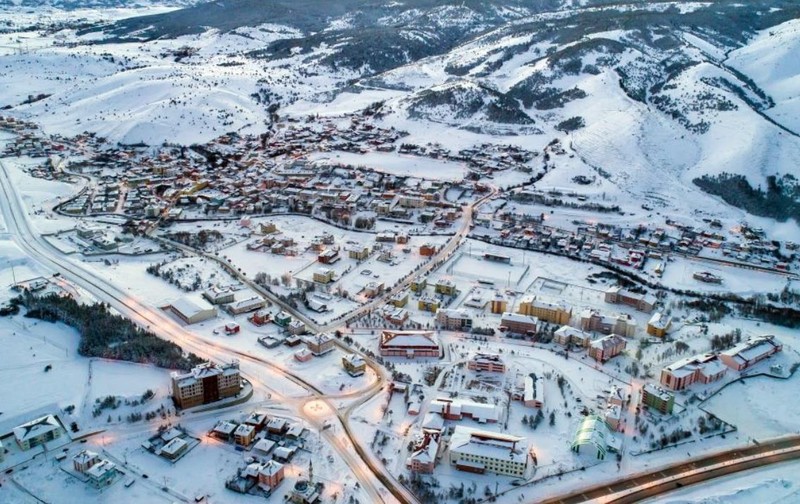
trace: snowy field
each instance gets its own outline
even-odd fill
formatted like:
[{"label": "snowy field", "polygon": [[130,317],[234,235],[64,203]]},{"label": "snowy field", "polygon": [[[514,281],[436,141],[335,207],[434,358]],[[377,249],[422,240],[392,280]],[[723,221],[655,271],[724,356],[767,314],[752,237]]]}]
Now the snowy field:
[{"label": "snowy field", "polygon": [[459,181],[467,174],[467,167],[462,163],[434,159],[426,157],[400,154],[395,152],[388,153],[380,152],[372,152],[365,154],[361,154],[346,152],[338,152],[333,154],[327,153],[316,153],[309,156],[309,160],[318,160],[331,163],[338,163],[369,168],[381,172],[399,176],[408,176],[434,180],[442,180]]}]

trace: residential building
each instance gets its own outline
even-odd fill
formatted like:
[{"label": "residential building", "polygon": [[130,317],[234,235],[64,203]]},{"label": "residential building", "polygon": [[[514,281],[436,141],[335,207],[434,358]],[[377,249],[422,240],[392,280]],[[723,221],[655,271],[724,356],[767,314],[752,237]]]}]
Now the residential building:
[{"label": "residential building", "polygon": [[73,467],[76,472],[80,473],[84,473],[94,465],[100,462],[99,454],[89,450],[82,450],[73,457]]},{"label": "residential building", "polygon": [[665,337],[671,326],[672,318],[661,312],[655,312],[649,320],[646,329],[647,334],[653,336],[662,338]]},{"label": "residential building", "polygon": [[294,358],[299,362],[306,362],[310,361],[313,357],[312,352],[307,348],[302,348],[294,353]]},{"label": "residential building", "polygon": [[593,338],[591,334],[565,325],[556,330],[554,334],[554,342],[563,346],[568,346],[572,345],[585,348],[589,346]]},{"label": "residential building", "polygon": [[232,422],[223,420],[218,422],[214,427],[210,433],[210,435],[218,439],[225,441],[233,441],[233,434],[236,429],[238,425]]},{"label": "residential building", "polygon": [[503,327],[510,333],[523,335],[536,333],[538,325],[538,318],[526,315],[516,314],[509,312],[504,312],[501,317],[501,327]]},{"label": "residential building", "polygon": [[235,396],[240,392],[242,383],[238,362],[234,362],[220,366],[207,362],[197,366],[187,373],[172,372],[171,379],[173,398],[177,407],[183,409],[203,404],[207,404],[225,398]]},{"label": "residential building", "polygon": [[90,483],[96,488],[100,488],[111,484],[114,478],[118,473],[116,466],[113,462],[102,458],[99,462],[91,466],[85,473],[87,476]]},{"label": "residential building", "polygon": [[465,310],[455,309],[447,309],[439,308],[436,313],[436,319],[437,323],[440,327],[448,330],[463,331],[469,331],[472,327],[473,319]]},{"label": "residential building", "polygon": [[234,301],[234,292],[229,289],[223,289],[217,286],[214,286],[203,292],[203,297],[209,302],[214,305],[218,305],[230,303]]},{"label": "residential building", "polygon": [[525,476],[528,466],[529,453],[525,438],[494,432],[483,431],[460,426],[456,426],[450,440],[449,455],[450,463],[460,470],[469,472],[482,474],[488,472],[520,478]]},{"label": "residential building", "polygon": [[436,254],[437,249],[436,245],[429,243],[424,243],[419,248],[419,252],[421,256],[428,257],[432,256]]},{"label": "residential building", "polygon": [[355,260],[362,261],[368,258],[370,251],[369,247],[365,246],[353,246],[347,249],[348,253],[348,257]]},{"label": "residential building", "polygon": [[365,285],[364,290],[364,295],[369,298],[373,298],[377,297],[383,293],[385,286],[383,282],[374,281],[370,281]]},{"label": "residential building", "polygon": [[527,296],[521,300],[517,311],[519,314],[532,316],[550,323],[564,325],[568,324],[572,315],[572,307],[563,302],[551,302],[539,299],[535,296]]},{"label": "residential building", "polygon": [[236,428],[233,433],[235,443],[241,446],[247,447],[255,440],[256,430],[254,426],[243,423]]},{"label": "residential building", "polygon": [[695,383],[707,384],[721,379],[725,374],[727,368],[714,353],[707,353],[700,355],[694,356],[682,359],[662,369],[660,383],[671,390],[682,390]]},{"label": "residential building", "polygon": [[427,278],[422,278],[421,279],[413,280],[410,284],[410,290],[416,293],[419,293],[423,291],[427,288]]},{"label": "residential building", "polygon": [[176,460],[182,456],[189,448],[189,444],[183,439],[179,437],[175,437],[161,447],[159,454],[169,460]]},{"label": "residential building", "polygon": [[543,408],[543,397],[544,393],[543,380],[534,373],[530,373],[524,380],[523,398],[522,398],[524,406],[534,408]]},{"label": "residential building", "polygon": [[349,375],[355,377],[360,376],[364,374],[366,369],[366,363],[363,358],[362,358],[356,354],[346,354],[342,359],[342,363],[344,368]]},{"label": "residential building", "polygon": [[745,342],[740,343],[733,347],[720,353],[718,358],[728,367],[736,371],[743,371],[751,367],[757,363],[781,351],[783,345],[772,335],[763,335],[748,338]]},{"label": "residential building", "polygon": [[299,320],[293,320],[289,322],[286,328],[289,334],[296,335],[303,335],[306,331],[306,324]]},{"label": "residential building", "polygon": [[318,254],[318,262],[325,264],[333,264],[339,260],[340,258],[338,249],[328,249]]},{"label": "residential building", "polygon": [[290,324],[293,319],[291,315],[283,311],[274,316],[274,321],[276,325],[286,328]]},{"label": "residential building", "polygon": [[632,307],[639,311],[648,313],[652,311],[657,301],[656,297],[649,294],[635,293],[618,286],[611,286],[605,292],[605,302],[616,304],[624,304]]},{"label": "residential building", "polygon": [[487,372],[505,373],[506,369],[505,363],[499,355],[497,354],[477,353],[468,361],[467,366],[469,370]]},{"label": "residential building", "polygon": [[327,284],[333,281],[334,273],[333,269],[325,268],[318,268],[313,274],[313,281],[322,284]]},{"label": "residential building", "polygon": [[674,406],[674,394],[662,388],[649,383],[646,383],[641,390],[641,403],[646,406],[661,412],[663,414],[672,414]]},{"label": "residential building", "polygon": [[435,293],[450,296],[455,296],[457,292],[455,283],[448,279],[439,279],[435,285]]},{"label": "residential building", "polygon": [[258,296],[252,296],[252,297],[234,302],[226,305],[226,309],[230,314],[235,315],[252,312],[262,309],[266,306],[266,301],[262,298]]},{"label": "residential building", "polygon": [[432,474],[434,470],[439,448],[438,435],[434,434],[425,434],[422,442],[413,451],[406,461],[406,465],[409,470],[413,472],[425,474]]},{"label": "residential building", "polygon": [[379,347],[379,351],[382,356],[402,356],[407,358],[430,357],[438,358],[441,352],[439,343],[433,331],[396,331],[384,330],[381,334]]},{"label": "residential building", "polygon": [[580,328],[585,331],[594,331],[606,334],[617,334],[626,337],[633,337],[636,330],[636,321],[629,316],[625,315],[601,315],[597,310],[585,310],[581,315]]},{"label": "residential building", "polygon": [[274,490],[284,480],[284,465],[273,460],[270,460],[261,466],[258,472],[258,484],[271,490]]},{"label": "residential building", "polygon": [[321,356],[333,350],[335,345],[335,340],[330,334],[324,333],[314,335],[304,338],[307,348],[316,356]]},{"label": "residential building", "polygon": [[493,297],[490,302],[490,312],[494,314],[501,314],[507,311],[508,302],[506,298],[501,294],[498,291]]},{"label": "residential building", "polygon": [[432,313],[436,313],[439,309],[440,305],[440,301],[436,298],[425,293],[418,301],[418,309],[423,311],[427,311]]},{"label": "residential building", "polygon": [[593,341],[589,345],[587,352],[589,356],[602,363],[622,353],[626,346],[626,340],[622,337],[616,334],[612,334]]},{"label": "residential building", "polygon": [[66,434],[66,431],[56,417],[51,414],[32,420],[13,429],[13,434],[17,443],[22,451],[27,450],[59,438]]},{"label": "residential building", "polygon": [[409,297],[408,291],[396,292],[390,299],[389,303],[398,308],[402,308],[407,305]]}]

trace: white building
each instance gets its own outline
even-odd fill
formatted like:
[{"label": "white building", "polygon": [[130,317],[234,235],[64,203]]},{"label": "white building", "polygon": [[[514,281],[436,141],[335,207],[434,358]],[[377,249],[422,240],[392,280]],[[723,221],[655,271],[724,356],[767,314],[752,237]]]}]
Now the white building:
[{"label": "white building", "polygon": [[500,433],[476,430],[460,426],[456,426],[450,440],[449,457],[450,463],[460,470],[468,472],[479,473],[491,472],[514,477],[524,477],[527,470],[529,454],[525,438]]}]

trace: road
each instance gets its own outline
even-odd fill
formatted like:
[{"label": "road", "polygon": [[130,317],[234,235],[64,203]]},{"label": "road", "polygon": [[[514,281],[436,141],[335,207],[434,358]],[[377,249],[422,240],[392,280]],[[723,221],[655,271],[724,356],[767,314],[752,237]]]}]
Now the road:
[{"label": "road", "polygon": [[[161,338],[174,342],[204,358],[216,361],[229,361],[234,358],[271,371],[307,390],[310,395],[326,403],[337,398],[352,398],[358,396],[364,401],[381,390],[382,375],[378,373],[376,382],[365,390],[336,395],[327,395],[306,380],[265,359],[210,341],[202,340],[156,308],[145,305],[93,271],[63,258],[55,248],[32,229],[23,205],[13,186],[5,164],[0,161],[0,210],[4,216],[9,234],[21,250],[48,270],[59,273],[67,279],[90,293],[136,323],[153,331]],[[325,437],[330,441],[332,446],[347,464],[372,502],[416,502],[412,495],[403,487],[381,473],[375,475],[369,460],[362,460],[355,439],[349,439],[349,445],[343,442],[333,442],[332,436],[326,431]],[[291,397],[282,397],[283,401],[290,407],[295,407],[298,415],[313,425],[319,425],[319,420],[308,415],[305,408],[306,401],[299,401]],[[275,396],[281,397],[280,392],[270,387],[258,372],[249,373],[242,369],[243,375],[254,385],[268,390]],[[348,435],[352,434],[343,428]]]},{"label": "road", "polygon": [[745,470],[794,459],[800,459],[800,436],[791,436],[767,441],[756,445],[724,451],[678,463],[668,466],[578,491],[564,496],[543,500],[536,500],[536,504],[576,504],[589,502],[600,503],[628,504],[666,493],[675,489]]}]

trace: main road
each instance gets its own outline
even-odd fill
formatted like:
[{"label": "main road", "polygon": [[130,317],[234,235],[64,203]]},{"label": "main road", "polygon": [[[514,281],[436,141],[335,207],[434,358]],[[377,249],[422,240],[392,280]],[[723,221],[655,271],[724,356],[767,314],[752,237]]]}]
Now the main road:
[{"label": "main road", "polygon": [[[144,304],[92,270],[62,257],[59,251],[32,229],[26,212],[14,187],[5,164],[0,160],[0,210],[5,218],[7,231],[19,247],[32,259],[38,262],[47,269],[60,274],[141,326],[149,329],[162,338],[174,342],[204,358],[220,361],[238,359],[260,367],[264,367],[306,390],[312,398],[332,407],[332,399],[357,398],[357,402],[362,403],[381,390],[384,379],[383,373],[378,373],[375,382],[365,390],[343,394],[325,394],[306,380],[265,359],[210,341],[202,340],[156,308]],[[349,467],[373,502],[417,502],[412,494],[387,473],[383,467],[377,464],[365,453],[344,423],[347,419],[335,409],[337,421],[341,422],[347,443],[333,435],[331,431],[323,428],[322,419],[310,413],[307,407],[308,401],[284,396],[287,406],[294,407],[297,414],[319,429]],[[273,395],[280,394],[265,383],[258,372],[249,373],[243,372],[254,387],[258,385],[270,390]]]}]

